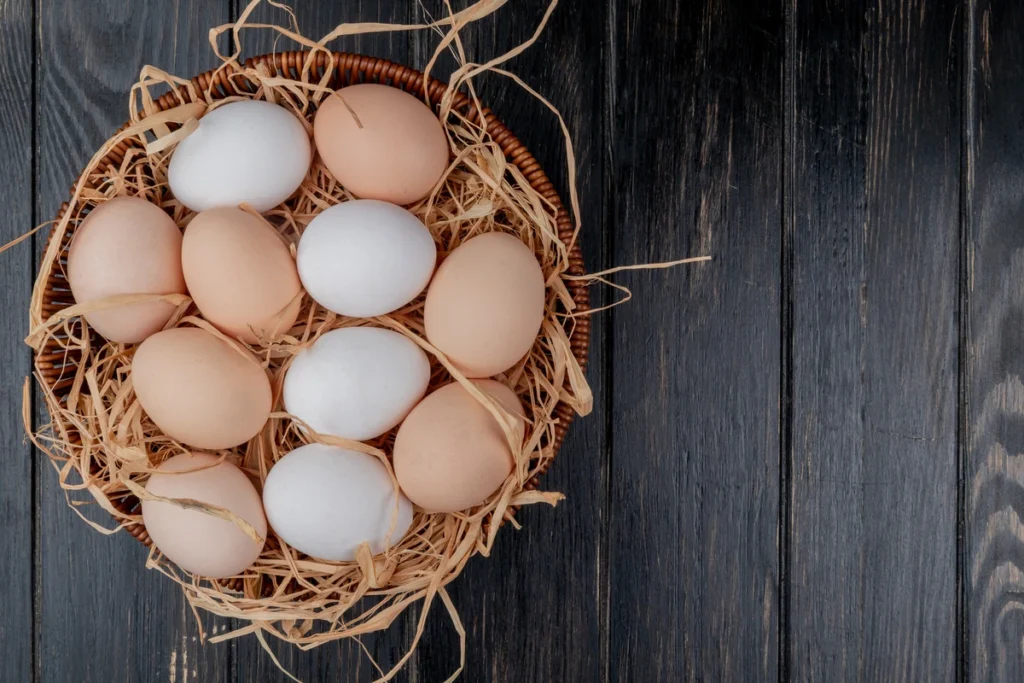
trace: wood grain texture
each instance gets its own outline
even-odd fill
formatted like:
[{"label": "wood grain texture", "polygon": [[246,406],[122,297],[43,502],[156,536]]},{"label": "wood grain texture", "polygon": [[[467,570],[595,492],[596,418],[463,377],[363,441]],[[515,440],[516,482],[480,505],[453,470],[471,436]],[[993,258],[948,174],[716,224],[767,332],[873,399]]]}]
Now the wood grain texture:
[{"label": "wood grain texture", "polygon": [[[369,682],[382,675],[363,651],[363,646],[384,673],[396,664],[409,648],[414,630],[412,613],[395,623],[388,631],[362,637],[362,646],[353,640],[327,645],[305,652],[284,643],[274,642],[270,644],[282,666],[299,679],[308,683],[322,681]],[[318,39],[343,22],[367,22],[410,23],[414,4],[398,0],[358,0],[353,2],[288,3],[294,9],[300,32],[306,37]],[[361,53],[404,63],[409,62],[409,38],[405,33],[393,32],[348,37],[334,41],[329,47],[335,50]],[[246,637],[236,641],[233,674],[235,681],[288,681],[254,638]],[[249,30],[242,35],[244,57],[296,49],[301,47],[269,30]],[[288,25],[288,16],[282,11],[264,3],[251,16],[252,21]],[[247,0],[239,0],[235,11],[245,7]]]},{"label": "wood grain texture", "polygon": [[[39,517],[41,566],[39,572],[39,680],[69,683],[228,681],[230,645],[200,645],[194,619],[179,588],[158,573],[145,570],[146,550],[124,532],[107,539],[87,527],[67,506],[55,473],[38,454],[40,464]],[[38,7],[39,78],[38,157],[39,216],[53,217],[79,172],[97,148],[128,117],[127,93],[143,64],[150,63],[188,76],[210,68],[214,60],[205,38],[209,27],[227,20],[227,1],[183,0],[148,3],[107,0],[86,5],[72,0],[49,0]],[[109,525],[110,518],[97,508],[92,518]]]},{"label": "wood grain texture", "polygon": [[[1,257],[0,272],[0,396],[0,473],[0,537],[3,551],[0,555],[0,655],[0,681],[29,681],[33,673],[33,478],[35,469],[31,449],[25,441],[20,412],[22,381],[30,373],[31,352],[23,343],[34,261],[30,242]],[[33,60],[32,4],[27,0],[0,4],[0,131],[0,153],[5,161],[0,167],[0,245],[31,229],[33,222],[32,144],[33,82],[31,77]]]},{"label": "wood grain texture", "polygon": [[[489,558],[475,557],[449,589],[467,632],[467,658],[462,680],[499,683],[537,681],[599,681],[603,674],[599,601],[601,547],[604,502],[603,459],[605,449],[604,418],[610,407],[603,379],[605,362],[599,317],[592,335],[589,378],[596,397],[595,412],[575,421],[549,473],[541,481],[542,488],[564,493],[568,498],[555,509],[530,505],[516,515],[523,529],[503,528]],[[603,136],[601,131],[604,96],[602,59],[603,17],[602,3],[561,2],[538,42],[507,65],[560,109],[572,131],[582,206],[582,245],[588,268],[598,270],[604,261]],[[513,82],[500,76],[485,76],[476,81],[478,95],[532,151],[568,203],[564,145],[556,117]],[[462,32],[468,59],[482,63],[530,38],[543,16],[547,1],[529,0],[514,3]],[[441,605],[435,605],[410,680],[426,683],[442,681],[458,667],[458,637]],[[431,56],[438,37],[424,33],[414,37],[414,66],[422,68]],[[453,61],[443,59],[434,75],[447,79]],[[423,3],[435,18],[444,14],[441,2]],[[596,288],[594,305],[600,305],[601,294]]]},{"label": "wood grain texture", "polygon": [[648,263],[710,253],[713,262],[673,270],[635,273],[616,278],[634,291],[636,303],[613,310],[611,394],[610,609],[608,629],[610,681],[768,681],[777,679],[780,328],[780,302],[783,9],[782,2],[696,0],[692,2],[619,0],[608,20],[612,82],[605,106],[613,113],[608,140],[611,149],[612,261],[616,264]]},{"label": "wood grain texture", "polygon": [[[558,509],[526,508],[517,515],[524,529],[504,528],[490,558],[475,558],[449,590],[468,633],[464,681],[718,681],[949,680],[957,677],[957,415],[966,462],[966,651],[961,666],[971,681],[1024,681],[1024,283],[1024,46],[1024,5],[1014,0],[615,0],[605,3],[562,0],[538,44],[506,65],[561,108],[574,135],[583,208],[583,246],[589,269],[711,253],[710,264],[615,276],[636,298],[595,321],[589,377],[597,398],[595,414],[575,423],[543,486],[569,496]],[[21,341],[35,258],[23,247],[0,256],[0,406],[0,528],[0,682],[286,681],[254,639],[204,646],[178,587],[144,568],[144,549],[124,533],[106,540],[68,510],[51,467],[23,443],[17,405],[30,358]],[[126,91],[145,62],[188,76],[214,66],[206,31],[236,15],[247,0],[136,0],[0,2],[1,243],[53,215],[90,153],[127,117]],[[555,119],[516,85],[497,76],[480,79],[478,92],[542,162],[566,197],[562,141]],[[444,14],[443,1],[293,2],[303,34],[317,37],[344,21],[411,21]],[[273,644],[282,665],[304,681],[371,681],[379,675],[355,642],[305,652]],[[546,6],[545,0],[519,0],[462,33],[471,59],[482,61],[530,37]],[[458,665],[458,636],[436,604],[419,649],[397,681],[443,681]],[[424,67],[438,36],[427,32],[351,37],[330,46]],[[416,613],[361,643],[386,670],[408,650]],[[246,56],[295,47],[271,33],[248,31],[243,37]],[[964,385],[958,386],[958,333],[965,336]],[[256,17],[285,21],[286,15],[265,6]],[[453,65],[448,57],[434,71],[443,78]],[[206,619],[218,634],[234,624]],[[613,297],[595,288],[595,305]]]},{"label": "wood grain texture", "polygon": [[956,517],[957,307],[959,176],[959,40],[962,17],[955,4],[902,0],[895,2],[796,2],[792,17],[796,58],[789,66],[796,96],[787,104],[794,126],[792,184],[793,323],[790,638],[790,670],[793,680],[951,680],[955,674]]},{"label": "wood grain texture", "polygon": [[970,46],[969,95],[967,188],[968,266],[967,444],[967,544],[968,671],[973,681],[1013,681],[1024,679],[1024,448],[1024,350],[1021,328],[1024,317],[1024,180],[1024,92],[1020,85],[1024,72],[1024,46],[1020,38],[1024,25],[1024,6],[1011,0],[983,0],[968,3]]}]

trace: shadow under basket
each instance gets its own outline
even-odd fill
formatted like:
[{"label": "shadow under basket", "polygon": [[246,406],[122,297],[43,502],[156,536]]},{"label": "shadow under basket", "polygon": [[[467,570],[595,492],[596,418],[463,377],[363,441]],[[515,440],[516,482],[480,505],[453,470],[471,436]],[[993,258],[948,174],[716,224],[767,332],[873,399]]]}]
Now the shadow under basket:
[{"label": "shadow under basket", "polygon": [[[579,244],[573,241],[573,222],[548,177],[529,151],[488,109],[478,110],[464,93],[458,92],[451,108],[479,125],[482,116],[485,130],[532,187],[554,207],[559,240],[568,248],[568,276],[586,275]],[[376,83],[391,86],[422,97],[425,91],[436,112],[447,87],[446,82],[430,79],[426,86],[422,72],[385,60],[355,54],[318,52],[312,60],[311,75],[316,78],[322,75],[333,59],[333,72],[328,84],[333,90],[357,83]],[[63,404],[71,390],[75,371],[80,361],[80,354],[63,348],[56,338],[48,338],[33,360],[37,375]],[[582,369],[586,369],[590,332],[590,318],[581,314],[590,310],[587,285],[582,279],[566,280],[566,285],[575,305],[575,316],[566,319],[565,328],[573,355]],[[41,314],[45,320],[74,303],[68,283],[60,265],[65,264],[74,229],[70,223],[60,246],[60,256],[48,274],[44,287]],[[195,88],[215,100],[254,93],[257,86],[239,71],[226,67],[208,72],[191,79]],[[264,68],[272,75],[283,75],[297,79],[309,55],[307,51],[293,51],[250,58],[245,63],[245,69]],[[100,163],[100,167],[119,166],[127,154],[145,153],[142,141],[132,136],[115,145]],[[546,444],[556,453],[574,416],[574,409],[563,401],[558,403],[553,417],[555,421],[553,442]],[[155,103],[156,111],[166,111],[192,99],[187,89],[183,87],[160,97]],[[139,499],[127,492],[110,501],[117,510],[126,515],[139,515]],[[129,533],[147,547],[152,544],[142,522],[132,522],[125,525]],[[524,489],[536,489],[539,475],[546,471],[547,464],[525,484]],[[240,583],[236,580],[221,582],[226,589],[238,589]],[[70,206],[65,201],[54,222],[59,222]],[[510,519],[516,507],[509,507],[500,522]],[[81,438],[71,430],[67,436],[73,441]],[[93,345],[102,343],[97,334],[92,336]],[[54,240],[55,230],[48,240]]]}]

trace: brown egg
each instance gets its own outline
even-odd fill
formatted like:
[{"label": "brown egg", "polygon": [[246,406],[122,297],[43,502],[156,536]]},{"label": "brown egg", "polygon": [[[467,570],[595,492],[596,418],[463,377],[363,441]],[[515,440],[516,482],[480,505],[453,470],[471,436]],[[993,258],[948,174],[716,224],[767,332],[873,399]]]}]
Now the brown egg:
[{"label": "brown egg", "polygon": [[[77,229],[68,254],[67,275],[76,303],[85,304],[118,295],[135,294],[170,294],[187,292],[181,266],[182,233],[172,219],[158,207],[138,197],[121,196],[106,201],[93,210]],[[89,313],[84,316],[89,325],[105,338],[114,342],[135,343],[162,329],[176,308],[170,303],[156,301],[136,303]]]},{"label": "brown egg", "polygon": [[424,311],[425,332],[428,340],[446,355],[459,370],[470,378],[489,377],[505,371],[517,363],[530,350],[539,332],[544,317],[545,285],[543,273],[534,254],[517,238],[503,233],[487,233],[470,239],[452,252],[437,270],[427,292]]},{"label": "brown egg", "polygon": [[295,263],[285,243],[271,225],[259,217],[237,208],[215,208],[200,213],[194,217],[186,229],[182,247],[182,267],[189,292],[204,317],[222,331],[250,343],[273,339],[289,329],[295,323],[301,304],[301,287]]},{"label": "brown egg", "polygon": [[[514,463],[505,434],[492,414],[458,383],[451,383],[437,390],[428,396],[411,411],[397,432],[393,454],[394,469],[401,489],[412,502],[428,512],[454,512],[467,509],[484,501],[499,488],[512,471]],[[508,412],[520,418],[516,431],[523,434],[522,405],[512,390],[494,380],[476,380],[475,385],[499,403]]]},{"label": "brown egg", "polygon": [[271,407],[271,387],[266,373],[256,361],[236,347],[199,328],[175,328],[154,334],[138,347],[132,362],[131,375],[136,395],[142,407],[150,418],[165,434],[182,443],[193,447],[212,450],[231,448],[252,439],[267,421]]},{"label": "brown egg", "polygon": [[[152,541],[161,552],[181,568],[191,573],[208,578],[223,578],[240,574],[257,559],[264,545],[264,540],[255,540],[234,521],[217,517],[198,510],[185,509],[173,503],[145,499],[141,504],[143,521]],[[225,509],[252,526],[261,539],[267,538],[267,524],[259,494],[249,479],[239,468],[227,461],[217,463],[218,457],[205,453],[183,453],[172,457],[160,465],[159,472],[151,475],[146,487],[147,492],[165,498],[188,499]]]},{"label": "brown egg", "polygon": [[316,147],[325,166],[343,186],[359,198],[384,200],[395,204],[409,204],[426,196],[442,176],[448,163],[448,142],[439,120],[421,99],[391,86],[367,83],[344,88],[322,100],[314,120],[314,135]]}]

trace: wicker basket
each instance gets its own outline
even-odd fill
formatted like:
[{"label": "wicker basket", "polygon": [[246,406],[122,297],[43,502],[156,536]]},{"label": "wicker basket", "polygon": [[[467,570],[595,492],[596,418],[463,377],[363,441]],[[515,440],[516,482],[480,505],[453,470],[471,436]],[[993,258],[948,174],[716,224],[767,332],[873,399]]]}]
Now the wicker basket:
[{"label": "wicker basket", "polygon": [[[572,242],[573,230],[572,222],[550,180],[523,144],[488,110],[483,111],[487,131],[533,187],[556,207],[559,239],[570,248],[568,274],[578,276],[585,273],[579,245]],[[334,68],[330,87],[339,88],[355,83],[370,82],[388,85],[419,95],[424,93],[424,77],[421,72],[381,59],[346,53],[316,53],[313,63],[313,75],[323,74],[329,58],[334,60]],[[51,338],[37,353],[33,363],[39,376],[62,401],[71,389],[70,370],[77,366],[80,358],[62,348]],[[255,85],[226,68],[216,72],[206,72],[191,80],[201,92],[209,88],[215,99],[252,92]],[[295,78],[310,53],[303,51],[294,51],[251,58],[245,63],[245,68],[264,67],[272,74],[288,74]],[[48,317],[73,304],[69,285],[59,268],[51,268],[45,287],[42,308],[43,317]],[[573,355],[585,370],[589,346],[590,325],[588,316],[576,316],[567,330]],[[574,414],[573,409],[564,402],[557,405],[554,452],[560,447]],[[587,286],[577,279],[567,283],[578,313],[590,310]],[[103,160],[103,164],[118,165],[136,141],[130,139],[115,146]],[[176,97],[174,93],[165,94],[156,103],[157,110],[164,111],[190,98],[183,87]],[[478,122],[480,114],[471,105],[469,98],[459,92],[452,107]],[[431,102],[436,108],[447,86],[444,82],[431,79],[425,88]],[[137,514],[138,498],[127,495],[111,502],[123,514]],[[126,527],[133,537],[148,546],[152,543],[142,523],[132,523]],[[60,260],[65,263],[73,232],[70,228],[63,238]],[[535,476],[525,487],[530,489],[537,488],[538,482]],[[56,217],[58,222],[69,206],[65,203]],[[514,510],[510,508],[503,519],[508,519]]]}]

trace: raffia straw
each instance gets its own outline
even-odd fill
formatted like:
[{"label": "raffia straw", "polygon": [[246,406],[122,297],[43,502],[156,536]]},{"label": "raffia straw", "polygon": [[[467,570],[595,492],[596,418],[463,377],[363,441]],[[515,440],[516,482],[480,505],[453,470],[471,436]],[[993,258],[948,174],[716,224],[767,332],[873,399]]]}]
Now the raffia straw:
[{"label": "raffia straw", "polygon": [[[286,545],[271,529],[259,560],[239,576],[217,581],[187,574],[152,548],[146,563],[180,585],[197,617],[202,611],[244,623],[240,628],[211,638],[218,641],[252,634],[281,666],[268,644],[269,636],[305,649],[386,629],[412,607],[421,610],[410,649],[378,681],[391,681],[414,654],[434,599],[439,598],[461,638],[458,676],[465,664],[465,629],[445,588],[475,554],[489,555],[507,511],[529,504],[557,505],[563,495],[526,488],[554,457],[558,405],[563,402],[583,416],[591,410],[594,398],[568,340],[576,308],[569,290],[569,249],[559,238],[555,209],[507,158],[478,120],[453,107],[455,90],[461,88],[480,112],[472,80],[484,72],[509,77],[556,115],[564,136],[575,237],[580,227],[574,156],[567,124],[554,106],[515,75],[498,67],[536,41],[556,4],[552,1],[533,35],[524,44],[481,64],[467,61],[459,30],[501,9],[506,0],[483,0],[425,24],[345,23],[316,42],[301,35],[289,9],[289,27],[249,22],[261,0],[252,0],[235,22],[210,29],[210,42],[226,77],[255,84],[253,92],[224,98],[152,66],[144,67],[129,96],[130,124],[108,140],[91,159],[75,185],[67,209],[53,227],[31,300],[29,344],[63,373],[50,385],[36,374],[52,422],[32,433],[30,392],[25,385],[23,419],[34,445],[49,456],[70,505],[90,525],[105,534],[142,523],[122,502],[139,498],[161,500],[246,524],[226,510],[189,500],[160,498],[145,492],[147,478],[166,459],[189,449],[158,431],[134,396],[130,372],[134,347],[105,342],[91,332],[81,316],[92,311],[147,300],[163,300],[177,307],[167,327],[192,324],[228,340],[199,315],[188,296],[155,294],[118,297],[43,314],[47,283],[67,251],[76,228],[90,210],[117,195],[136,195],[161,206],[183,229],[194,215],[167,192],[167,165],[175,144],[192,132],[208,110],[242,98],[265,99],[291,110],[309,129],[318,103],[331,94],[333,61],[321,74],[314,74],[312,59],[337,37],[373,32],[432,30],[442,35],[427,72],[446,49],[461,62],[438,110],[454,159],[431,195],[409,208],[430,230],[443,257],[475,235],[498,230],[516,236],[536,254],[548,286],[545,321],[530,354],[498,379],[514,390],[522,401],[523,413],[514,417],[470,382],[424,337],[422,296],[395,313],[369,320],[338,317],[305,299],[296,324],[274,340],[246,346],[232,340],[238,351],[267,370],[278,407],[284,376],[294,357],[329,330],[364,325],[387,327],[408,336],[434,359],[430,390],[456,380],[496,418],[512,450],[516,466],[501,488],[484,503],[457,514],[415,514],[411,529],[395,546],[374,557],[364,544],[353,563],[328,562],[305,556]],[[397,488],[390,462],[393,432],[365,444],[317,434],[300,421],[277,408],[260,434],[246,445],[217,454],[239,464],[259,487],[275,463],[294,448],[313,441],[351,448],[381,460]],[[323,209],[351,198],[316,159],[294,197],[264,216],[292,249],[309,222]],[[270,30],[311,50],[297,78],[242,64],[243,33],[255,29]],[[84,492],[116,521],[113,529],[87,519],[74,492]],[[159,112],[154,93],[170,87],[177,105]],[[231,54],[218,53],[217,38],[230,31]],[[117,166],[104,162],[110,150],[127,147]],[[592,283],[614,270],[583,277]]]},{"label": "raffia straw", "polygon": [[[710,261],[712,256],[701,256],[681,259],[673,261],[645,264],[638,264],[614,267],[601,271],[578,276],[563,275],[562,280],[584,282],[589,284],[600,283],[622,292],[624,296],[616,301],[597,308],[593,308],[586,312],[587,316],[616,307],[626,303],[632,299],[632,291],[626,287],[608,280],[606,276],[620,272],[639,270],[654,270],[672,268],[680,265]],[[574,317],[575,313],[569,313],[567,317]]]},{"label": "raffia straw", "polygon": [[131,478],[126,478],[122,480],[125,486],[141,500],[166,503],[185,510],[200,512],[233,523],[255,542],[260,543],[265,540],[252,525],[226,508],[190,498],[176,498],[156,495],[149,491]]},{"label": "raffia straw", "polygon": [[18,237],[5,244],[0,247],[0,254],[1,254],[8,250],[29,239],[43,228],[52,225],[53,221],[46,221]]}]

